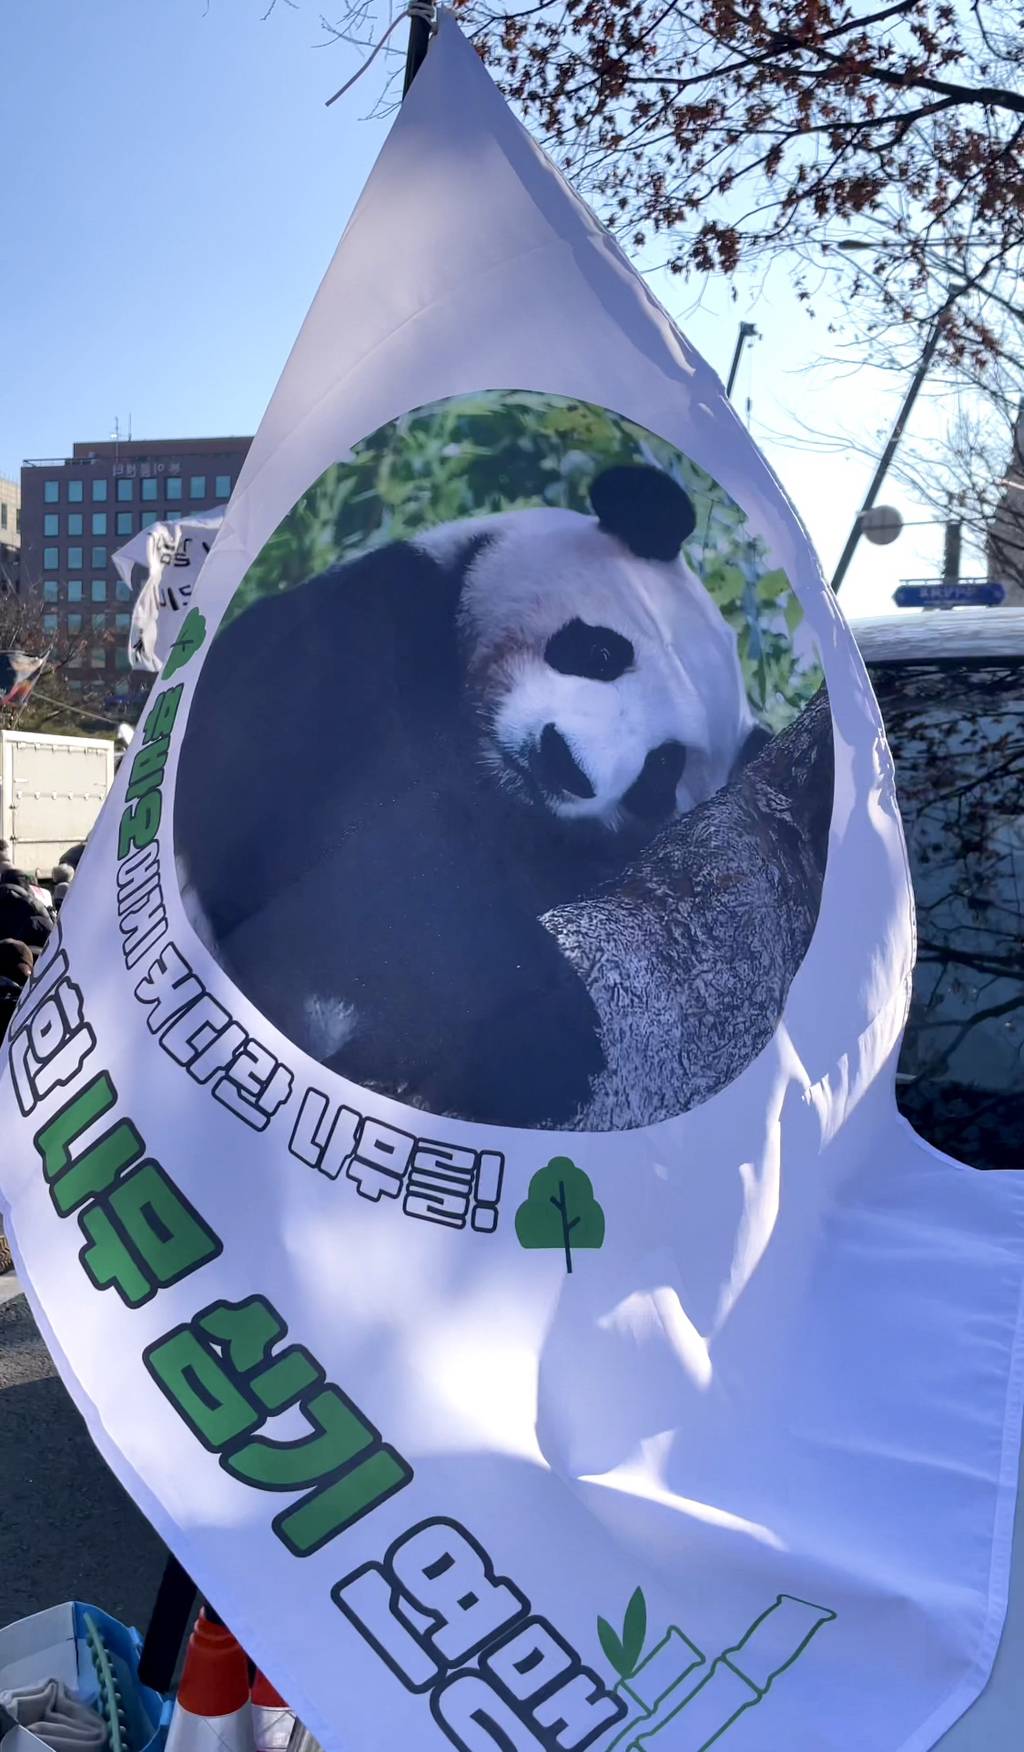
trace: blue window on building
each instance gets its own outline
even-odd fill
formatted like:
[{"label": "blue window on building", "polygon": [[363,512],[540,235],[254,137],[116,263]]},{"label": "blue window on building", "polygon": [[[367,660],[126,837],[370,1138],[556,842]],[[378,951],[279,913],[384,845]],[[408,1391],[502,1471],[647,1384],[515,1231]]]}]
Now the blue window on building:
[{"label": "blue window on building", "polygon": [[[115,667],[119,670],[127,670],[129,667],[129,654],[124,648],[118,647],[115,653]],[[119,686],[117,690],[120,695],[123,691]]]},{"label": "blue window on building", "polygon": [[42,620],[43,630],[48,633],[56,633],[58,628],[58,615],[53,612],[43,613]]},{"label": "blue window on building", "polygon": [[56,513],[49,513],[44,516],[44,536],[51,537],[57,537],[60,533],[60,516]]},{"label": "blue window on building", "polygon": [[80,602],[83,598],[83,581],[80,579],[69,579],[67,582],[67,598],[69,602]]},{"label": "blue window on building", "polygon": [[199,500],[206,498],[207,484],[205,475],[195,475],[190,477],[189,496],[192,501]]},{"label": "blue window on building", "polygon": [[80,634],[82,630],[83,620],[82,614],[77,612],[67,614],[67,629],[69,634]]},{"label": "blue window on building", "polygon": [[67,516],[67,532],[69,536],[81,536],[84,531],[84,519],[82,513],[69,513]]},{"label": "blue window on building", "polygon": [[94,578],[91,582],[91,600],[94,602],[105,602],[107,599],[107,583],[105,579],[101,578]]},{"label": "blue window on building", "polygon": [[131,617],[129,613],[123,612],[118,612],[115,616],[115,626],[118,631],[122,632],[126,632],[130,629]]},{"label": "blue window on building", "polygon": [[70,546],[67,551],[67,561],[69,570],[77,570],[81,568],[83,564],[83,548],[80,546]]},{"label": "blue window on building", "polygon": [[43,551],[43,565],[45,570],[56,570],[59,565],[59,548],[55,546],[46,546]]},{"label": "blue window on building", "polygon": [[134,495],[134,484],[131,478],[119,477],[116,483],[116,497],[119,502],[132,502]]},{"label": "blue window on building", "polygon": [[226,500],[230,497],[232,485],[230,475],[217,475],[215,478],[215,498],[218,500]]},{"label": "blue window on building", "polygon": [[98,569],[106,566],[107,562],[107,550],[105,546],[94,546],[91,551],[91,563],[94,568]]},{"label": "blue window on building", "polygon": [[91,618],[92,631],[102,633],[106,630],[107,622],[107,616],[103,613],[94,613]]},{"label": "blue window on building", "polygon": [[166,520],[168,524],[174,524],[179,523],[183,520],[185,513],[179,509],[174,511],[169,511],[166,515]]},{"label": "blue window on building", "polygon": [[83,481],[79,479],[77,480],[69,480],[67,484],[67,498],[69,503],[81,503],[83,500]]},{"label": "blue window on building", "polygon": [[94,478],[92,482],[91,491],[92,499],[94,503],[105,503],[108,498],[108,483],[106,479],[102,478]]},{"label": "blue window on building", "polygon": [[60,499],[60,484],[58,480],[46,480],[44,483],[44,502],[50,504],[59,503]]},{"label": "blue window on building", "polygon": [[119,536],[132,534],[134,530],[134,514],[130,511],[118,511],[116,518],[116,531]]},{"label": "blue window on building", "polygon": [[107,533],[107,512],[102,512],[98,513],[94,512],[91,519],[91,533],[94,535],[101,535],[105,536]]},{"label": "blue window on building", "polygon": [[155,501],[158,497],[158,481],[153,477],[146,477],[141,480],[141,497],[143,501],[148,502]]},{"label": "blue window on building", "polygon": [[183,494],[183,485],[180,477],[169,476],[165,483],[165,495],[168,501],[181,501]]},{"label": "blue window on building", "polygon": [[159,514],[155,511],[145,511],[141,514],[140,523],[140,527],[145,528],[150,526],[159,520]]},{"label": "blue window on building", "polygon": [[130,586],[122,579],[118,578],[115,587],[115,595],[117,600],[129,602],[132,600],[132,592]]},{"label": "blue window on building", "polygon": [[45,602],[55,602],[59,600],[60,589],[58,580],[52,579],[45,579],[43,587],[43,598]]},{"label": "blue window on building", "polygon": [[90,666],[94,669],[104,669],[106,666],[106,655],[104,647],[102,645],[90,647]]}]

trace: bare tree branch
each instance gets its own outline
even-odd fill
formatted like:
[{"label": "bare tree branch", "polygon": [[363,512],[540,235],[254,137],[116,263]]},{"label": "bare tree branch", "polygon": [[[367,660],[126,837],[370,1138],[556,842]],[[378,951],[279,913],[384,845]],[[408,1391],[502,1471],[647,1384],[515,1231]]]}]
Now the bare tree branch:
[{"label": "bare tree branch", "polygon": [[[667,242],[666,267],[683,274],[732,273],[763,258],[787,257],[799,297],[809,299],[808,276],[836,264],[835,243],[850,226],[876,231],[885,268],[871,284],[852,268],[858,298],[850,326],[909,358],[921,342],[912,338],[947,296],[951,277],[966,289],[943,332],[945,362],[975,374],[1021,347],[1000,325],[1002,315],[1018,330],[1016,286],[1024,269],[1024,205],[1019,198],[1024,101],[1024,45],[1011,1],[898,0],[861,12],[848,0],[700,0],[688,7],[662,0],[551,0],[526,6],[455,0],[457,9],[507,93],[621,239],[640,248],[658,236]],[[739,203],[739,190],[748,186],[755,198]]]}]

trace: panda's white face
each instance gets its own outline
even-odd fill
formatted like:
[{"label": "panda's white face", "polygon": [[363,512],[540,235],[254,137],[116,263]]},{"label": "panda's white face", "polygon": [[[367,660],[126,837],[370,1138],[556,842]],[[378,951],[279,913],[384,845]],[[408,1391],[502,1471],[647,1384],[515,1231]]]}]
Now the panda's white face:
[{"label": "panda's white face", "polygon": [[472,524],[472,534],[489,536],[467,570],[460,611],[471,681],[484,726],[483,755],[504,787],[566,819],[597,819],[616,829],[633,821],[652,825],[705,799],[726,783],[752,726],[733,634],[701,583],[681,560],[641,560],[592,518],[559,510],[536,509],[481,520]]}]

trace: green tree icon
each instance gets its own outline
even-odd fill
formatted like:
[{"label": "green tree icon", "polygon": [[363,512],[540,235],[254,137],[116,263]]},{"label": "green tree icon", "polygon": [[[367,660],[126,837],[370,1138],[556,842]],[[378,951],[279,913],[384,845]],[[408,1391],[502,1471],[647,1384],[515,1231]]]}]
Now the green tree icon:
[{"label": "green tree icon", "polygon": [[601,1249],[605,1232],[605,1213],[595,1198],[590,1178],[567,1157],[555,1157],[532,1177],[527,1197],[516,1212],[515,1229],[521,1246],[528,1249],[564,1249],[567,1273],[572,1273],[572,1248]]},{"label": "green tree icon", "polygon": [[621,1679],[628,1680],[635,1672],[640,1661],[647,1630],[647,1610],[645,1597],[641,1589],[637,1588],[631,1597],[626,1610],[621,1635],[617,1634],[604,1617],[598,1617],[597,1623],[599,1639],[606,1657]]},{"label": "green tree icon", "polygon": [[163,679],[167,680],[186,664],[202,645],[206,635],[205,617],[194,607],[188,613],[182,625],[177,638],[168,655],[163,672]]}]

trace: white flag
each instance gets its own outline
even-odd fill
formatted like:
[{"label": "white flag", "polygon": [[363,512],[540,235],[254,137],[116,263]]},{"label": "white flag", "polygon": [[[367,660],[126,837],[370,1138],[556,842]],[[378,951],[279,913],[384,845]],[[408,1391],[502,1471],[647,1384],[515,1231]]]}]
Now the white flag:
[{"label": "white flag", "polygon": [[704,1752],[925,1752],[979,1694],[1004,1615],[1020,1416],[1024,1189],[1016,1176],[979,1175],[924,1146],[897,1116],[892,1089],[914,957],[912,899],[888,751],[862,664],[793,511],[707,368],[507,109],[456,26],[445,18],[307,318],[249,454],[221,531],[51,942],[7,1036],[0,1106],[4,1216],[47,1339],[104,1455],[187,1569],[328,1752]]},{"label": "white flag", "polygon": [[113,555],[113,563],[122,581],[132,589],[135,566],[146,566],[147,574],[134,600],[129,637],[129,660],[132,668],[157,672],[161,669],[189,609],[201,570],[224,516],[222,507],[181,520],[175,524],[158,522],[137,533]]}]

